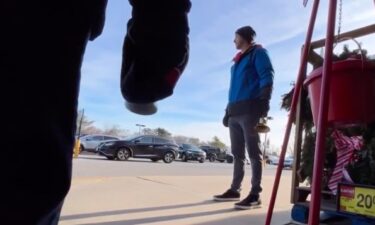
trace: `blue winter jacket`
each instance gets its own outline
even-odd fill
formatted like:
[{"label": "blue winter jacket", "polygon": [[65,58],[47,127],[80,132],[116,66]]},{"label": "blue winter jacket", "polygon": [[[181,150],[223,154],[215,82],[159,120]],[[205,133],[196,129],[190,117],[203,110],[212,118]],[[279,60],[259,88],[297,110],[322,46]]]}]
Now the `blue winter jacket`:
[{"label": "blue winter jacket", "polygon": [[260,96],[262,88],[273,85],[274,70],[269,56],[266,49],[259,46],[256,46],[248,52],[244,53],[238,61],[232,66],[231,71],[231,78],[229,94],[229,105],[239,102],[258,99]]}]

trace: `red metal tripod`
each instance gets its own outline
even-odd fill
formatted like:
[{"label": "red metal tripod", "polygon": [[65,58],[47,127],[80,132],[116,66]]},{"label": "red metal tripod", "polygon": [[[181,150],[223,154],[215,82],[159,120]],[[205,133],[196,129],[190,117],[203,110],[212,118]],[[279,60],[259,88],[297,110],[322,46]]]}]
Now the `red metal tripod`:
[{"label": "red metal tripod", "polygon": [[[317,132],[313,177],[311,203],[310,208],[308,225],[319,225],[319,218],[321,199],[321,179],[323,171],[323,164],[325,152],[325,140],[327,124],[329,97],[330,76],[332,68],[332,59],[334,40],[334,36],[336,16],[337,0],[329,0],[329,6],[327,28],[325,47],[325,56],[324,60],[320,107],[319,116],[317,127]],[[311,42],[320,0],[314,0],[309,25],[300,63],[299,71],[294,91],[290,113],[284,138],[279,162],[267,216],[265,225],[270,225],[271,221],[280,180],[286,152],[293,122],[296,116],[297,107],[307,65],[309,52],[311,48]]]}]

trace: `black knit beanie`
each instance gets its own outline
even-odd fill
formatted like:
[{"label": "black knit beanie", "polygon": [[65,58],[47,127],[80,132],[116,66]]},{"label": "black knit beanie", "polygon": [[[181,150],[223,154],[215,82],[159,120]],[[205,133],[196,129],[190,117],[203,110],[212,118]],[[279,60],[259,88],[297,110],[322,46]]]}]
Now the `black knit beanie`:
[{"label": "black knit beanie", "polygon": [[239,35],[243,38],[250,43],[253,42],[254,39],[256,35],[256,33],[252,27],[248,26],[244,26],[244,27],[239,28],[235,33]]}]

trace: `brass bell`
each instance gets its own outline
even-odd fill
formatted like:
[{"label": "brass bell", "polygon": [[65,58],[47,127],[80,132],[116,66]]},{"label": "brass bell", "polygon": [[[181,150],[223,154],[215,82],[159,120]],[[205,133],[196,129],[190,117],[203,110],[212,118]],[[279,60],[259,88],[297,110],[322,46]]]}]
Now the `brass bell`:
[{"label": "brass bell", "polygon": [[270,128],[267,124],[267,121],[273,118],[269,117],[261,117],[257,125],[255,126],[255,130],[259,133],[266,133],[270,132]]}]

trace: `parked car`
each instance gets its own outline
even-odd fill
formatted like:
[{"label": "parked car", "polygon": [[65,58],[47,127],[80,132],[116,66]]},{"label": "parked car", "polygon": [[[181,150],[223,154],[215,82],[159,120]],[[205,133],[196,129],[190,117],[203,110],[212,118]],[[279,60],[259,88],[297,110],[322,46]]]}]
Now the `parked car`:
[{"label": "parked car", "polygon": [[272,165],[278,165],[279,161],[279,157],[278,156],[270,155],[266,158],[266,163]]},{"label": "parked car", "polygon": [[95,152],[97,148],[101,143],[109,141],[119,140],[119,138],[114,136],[106,135],[85,135],[80,137],[80,152],[84,151]]},{"label": "parked car", "polygon": [[223,162],[227,161],[229,163],[233,163],[233,155],[229,154],[228,155],[226,150],[211,146],[200,146],[201,149],[206,152],[207,157],[206,158],[211,162],[220,161],[218,162]]},{"label": "parked car", "polygon": [[292,156],[289,156],[285,158],[284,161],[284,168],[291,168],[293,167],[294,159]]},{"label": "parked car", "polygon": [[233,163],[234,159],[234,156],[230,153],[227,152],[226,157],[226,162],[229,163]]},{"label": "parked car", "polygon": [[[287,156],[286,158],[285,156],[284,163],[283,167],[286,168],[292,168],[293,166],[294,160],[292,156]],[[278,165],[279,163],[279,159],[281,159],[277,156],[268,156],[267,160],[266,158],[266,163],[272,165]]]},{"label": "parked car", "polygon": [[180,147],[181,151],[180,152],[180,157],[182,161],[186,162],[189,160],[195,160],[201,162],[199,163],[204,163],[206,159],[206,152],[205,152],[198,147],[194,145],[188,144],[182,144]]},{"label": "parked car", "polygon": [[111,160],[116,159],[123,161],[127,160],[131,157],[136,158],[143,158],[150,159],[155,162],[162,160],[166,163],[172,163],[178,156],[179,147],[174,140],[163,138],[157,136],[149,135],[134,135],[136,136],[131,136],[123,140],[111,141],[106,142],[98,146],[98,154],[104,156]]}]

